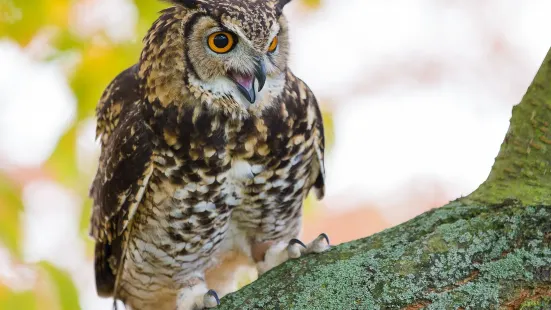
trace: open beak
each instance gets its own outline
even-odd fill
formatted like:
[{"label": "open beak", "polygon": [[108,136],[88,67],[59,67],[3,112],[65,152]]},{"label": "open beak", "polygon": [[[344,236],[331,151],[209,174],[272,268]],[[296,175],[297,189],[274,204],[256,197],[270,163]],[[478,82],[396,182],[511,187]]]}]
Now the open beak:
[{"label": "open beak", "polygon": [[254,86],[255,77],[258,82],[258,91],[261,91],[265,84],[266,80],[266,69],[264,61],[260,58],[257,58],[255,65],[255,71],[254,76],[240,73],[233,71],[229,71],[229,76],[235,83],[238,89],[245,97],[251,104],[255,102],[256,98],[256,94]]}]

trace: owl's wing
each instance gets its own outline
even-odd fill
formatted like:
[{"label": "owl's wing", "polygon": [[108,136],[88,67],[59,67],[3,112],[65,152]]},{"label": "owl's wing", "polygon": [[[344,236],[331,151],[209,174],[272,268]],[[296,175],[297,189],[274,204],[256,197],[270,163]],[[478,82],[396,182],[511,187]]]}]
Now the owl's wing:
[{"label": "owl's wing", "polygon": [[[317,101],[315,97],[308,87],[309,106],[310,108],[309,114],[312,113],[314,114],[314,125],[313,129],[314,139],[314,145],[316,156],[313,165],[313,175],[317,175],[313,185],[314,191],[317,198],[321,200],[325,194],[325,169],[324,162],[325,140],[324,132],[323,121],[320,109]],[[315,170],[318,170],[317,174]]]},{"label": "owl's wing", "polygon": [[90,191],[90,195],[93,200],[93,206],[90,235],[96,240],[95,261],[96,282],[98,293],[103,296],[111,296],[114,288],[116,268],[119,264],[124,247],[121,235],[127,227],[139,204],[145,190],[153,169],[152,160],[153,147],[152,143],[153,135],[143,118],[138,93],[137,67],[135,66],[124,71],[112,81],[103,94],[96,111],[98,120],[97,135],[101,137],[102,148],[97,172]]},{"label": "owl's wing", "polygon": [[138,92],[138,65],[136,64],[120,73],[104,90],[96,108],[97,127],[96,128],[96,139],[101,138],[102,149],[106,145],[109,140],[109,138],[119,123],[121,112],[124,106],[130,105],[139,99]]},{"label": "owl's wing", "polygon": [[288,82],[292,85],[291,89],[295,91],[298,90],[297,98],[300,98],[302,105],[306,107],[306,115],[309,127],[311,126],[312,134],[314,137],[314,145],[315,155],[310,172],[312,185],[311,189],[313,189],[316,196],[320,201],[324,197],[325,191],[325,169],[324,162],[325,140],[322,115],[316,98],[310,88],[301,80],[290,73],[288,76]]}]

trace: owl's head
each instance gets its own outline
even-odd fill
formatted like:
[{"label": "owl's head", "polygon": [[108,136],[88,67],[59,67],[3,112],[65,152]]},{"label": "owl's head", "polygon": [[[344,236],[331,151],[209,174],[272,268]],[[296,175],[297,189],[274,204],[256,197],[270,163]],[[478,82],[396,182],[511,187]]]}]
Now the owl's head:
[{"label": "owl's head", "polygon": [[183,94],[187,93],[199,100],[224,109],[246,109],[253,105],[267,104],[281,93],[285,80],[289,46],[286,20],[282,14],[282,9],[291,0],[170,0],[175,6],[164,11],[152,27],[144,40],[145,44],[140,63],[140,75],[145,81],[147,95],[153,100],[158,99],[161,104],[166,106]]}]

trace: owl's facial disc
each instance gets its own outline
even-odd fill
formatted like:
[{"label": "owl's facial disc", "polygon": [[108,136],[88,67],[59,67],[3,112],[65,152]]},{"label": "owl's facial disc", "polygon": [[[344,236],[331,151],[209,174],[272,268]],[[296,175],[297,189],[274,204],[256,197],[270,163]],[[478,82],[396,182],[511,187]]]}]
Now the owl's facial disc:
[{"label": "owl's facial disc", "polygon": [[255,71],[254,75],[241,73],[237,71],[231,70],[228,73],[228,77],[236,84],[237,88],[240,92],[252,105],[256,100],[256,94],[254,86],[254,81],[256,77],[258,84],[258,91],[261,91],[265,84],[266,80],[266,67],[264,62],[261,58],[257,58],[255,65]]}]

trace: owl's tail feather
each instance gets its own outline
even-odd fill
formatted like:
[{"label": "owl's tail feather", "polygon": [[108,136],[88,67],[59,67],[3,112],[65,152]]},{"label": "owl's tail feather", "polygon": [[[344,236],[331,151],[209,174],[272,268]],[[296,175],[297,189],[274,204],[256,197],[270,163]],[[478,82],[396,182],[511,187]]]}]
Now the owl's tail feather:
[{"label": "owl's tail feather", "polygon": [[104,297],[112,297],[114,293],[115,287],[115,281],[116,277],[114,271],[109,263],[109,259],[112,255],[111,250],[111,244],[101,242],[97,241],[95,247],[95,271],[96,289],[99,296]]}]

